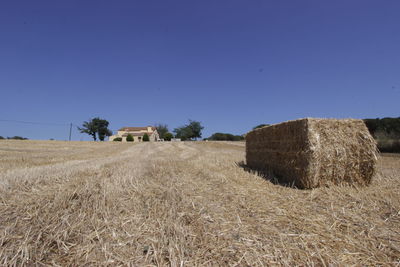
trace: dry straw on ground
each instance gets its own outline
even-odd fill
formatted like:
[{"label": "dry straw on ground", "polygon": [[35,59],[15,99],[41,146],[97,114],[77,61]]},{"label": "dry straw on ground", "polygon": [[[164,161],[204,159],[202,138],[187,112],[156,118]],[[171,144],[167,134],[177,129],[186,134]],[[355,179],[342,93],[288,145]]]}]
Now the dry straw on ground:
[{"label": "dry straw on ground", "polygon": [[257,129],[248,133],[246,137],[246,159],[248,167],[267,173],[272,172],[281,182],[290,183],[300,188],[313,188],[335,184],[343,184],[366,185],[370,183],[375,171],[377,156],[376,144],[362,120],[350,119],[317,119],[307,118],[282,123]]},{"label": "dry straw on ground", "polygon": [[377,176],[368,187],[335,186],[330,188],[323,187],[311,190],[302,190],[276,185],[251,172],[247,172],[237,164],[245,158],[244,147],[220,142],[168,142],[132,144],[124,143],[11,141],[0,141],[0,266],[279,266],[372,266],[399,265],[400,256],[400,156],[384,156],[379,160]]}]

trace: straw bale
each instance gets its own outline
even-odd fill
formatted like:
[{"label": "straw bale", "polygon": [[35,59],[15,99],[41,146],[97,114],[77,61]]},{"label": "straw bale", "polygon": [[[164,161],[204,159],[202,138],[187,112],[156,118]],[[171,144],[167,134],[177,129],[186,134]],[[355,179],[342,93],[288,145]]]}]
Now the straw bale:
[{"label": "straw bale", "polygon": [[266,173],[272,173],[281,182],[290,183],[300,188],[313,188],[335,184],[369,185],[374,174],[377,160],[377,152],[376,143],[362,120],[354,119],[325,119],[305,118],[264,127],[249,132],[246,136],[246,162],[248,167]]}]

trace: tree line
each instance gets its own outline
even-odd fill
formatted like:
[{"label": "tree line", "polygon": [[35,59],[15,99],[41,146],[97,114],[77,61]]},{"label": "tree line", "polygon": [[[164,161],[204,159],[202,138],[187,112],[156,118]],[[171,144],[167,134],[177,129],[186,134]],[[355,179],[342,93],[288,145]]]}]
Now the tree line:
[{"label": "tree line", "polygon": [[400,152],[400,117],[396,118],[392,118],[386,117],[387,118],[363,119],[368,129],[371,134],[377,141],[378,149],[382,152],[387,152],[396,153]]},{"label": "tree line", "polygon": [[6,138],[2,136],[0,136],[0,140],[6,139],[11,140],[28,140],[28,138],[23,137],[19,136],[7,137]]},{"label": "tree line", "polygon": [[213,134],[209,137],[204,139],[204,140],[217,141],[240,141],[244,140],[244,136],[240,135],[235,135],[228,133],[218,133],[218,132]]},{"label": "tree line", "polygon": [[386,118],[379,119],[381,118],[371,119],[364,119],[364,121],[368,129],[372,135],[376,138],[380,137],[381,136],[385,136],[391,138],[400,138],[400,117],[396,118],[392,118],[386,117]]},{"label": "tree line", "polygon": [[181,126],[176,128],[175,127],[172,134],[168,129],[168,125],[164,124],[158,124],[155,126],[159,135],[160,139],[162,139],[166,141],[171,141],[172,138],[178,138],[184,141],[197,140],[197,138],[201,138],[202,136],[202,131],[204,128],[201,124],[201,122],[193,120],[189,120],[187,124]]}]

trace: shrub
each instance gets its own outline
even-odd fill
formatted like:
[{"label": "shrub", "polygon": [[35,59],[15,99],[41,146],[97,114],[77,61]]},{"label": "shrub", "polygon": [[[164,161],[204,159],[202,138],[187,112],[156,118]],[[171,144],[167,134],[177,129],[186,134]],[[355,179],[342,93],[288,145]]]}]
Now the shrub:
[{"label": "shrub", "polygon": [[28,138],[26,138],[19,136],[15,136],[11,137],[7,137],[7,139],[18,140],[28,140]]},{"label": "shrub", "polygon": [[244,140],[244,137],[240,135],[235,135],[227,133],[214,133],[213,135],[206,139],[209,139],[207,140],[220,141],[239,141]]},{"label": "shrub", "polygon": [[5,138],[2,136],[0,136],[0,140],[3,139]]},{"label": "shrub", "polygon": [[164,134],[164,140],[167,141],[171,141],[172,137],[173,139],[173,134],[168,132]]},{"label": "shrub", "polygon": [[121,137],[117,137],[112,140],[114,141],[121,142],[122,140],[122,138]]},{"label": "shrub", "polygon": [[146,142],[150,141],[149,138],[148,134],[146,132],[143,136],[143,141]]},{"label": "shrub", "polygon": [[133,142],[134,140],[133,136],[130,134],[128,134],[126,138],[126,141],[129,142]]}]

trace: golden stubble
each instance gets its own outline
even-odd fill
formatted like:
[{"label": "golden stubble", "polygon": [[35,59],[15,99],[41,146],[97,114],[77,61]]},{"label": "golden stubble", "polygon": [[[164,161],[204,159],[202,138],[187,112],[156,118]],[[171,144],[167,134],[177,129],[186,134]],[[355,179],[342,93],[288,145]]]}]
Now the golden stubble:
[{"label": "golden stubble", "polygon": [[[119,265],[180,266],[226,265],[239,266],[297,265],[396,265],[400,257],[400,156],[383,154],[378,164],[378,171],[369,187],[335,186],[310,190],[301,190],[274,184],[252,172],[244,169],[241,163],[245,157],[243,143],[205,142],[149,143],[133,144],[81,142],[31,141],[11,141],[0,141],[0,265],[113,266]],[[25,163],[14,163],[23,157]]]}]

